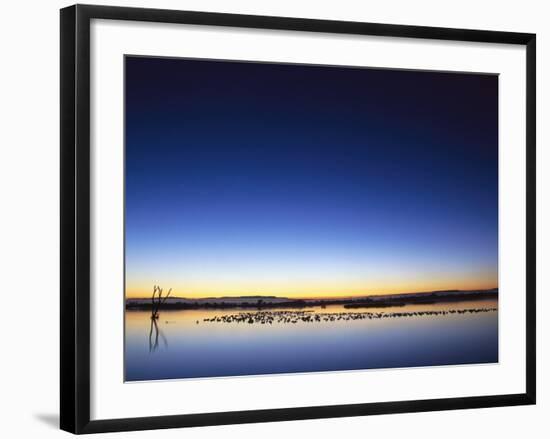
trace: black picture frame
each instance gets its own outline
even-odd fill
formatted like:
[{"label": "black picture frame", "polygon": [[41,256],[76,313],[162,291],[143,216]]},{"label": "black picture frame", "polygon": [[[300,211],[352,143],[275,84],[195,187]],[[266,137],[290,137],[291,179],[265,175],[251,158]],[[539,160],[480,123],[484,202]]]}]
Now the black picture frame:
[{"label": "black picture frame", "polygon": [[[62,429],[76,434],[136,430],[294,420],[414,412],[536,404],[536,317],[535,313],[536,299],[536,191],[535,185],[536,135],[536,34],[350,22],[307,19],[103,6],[75,5],[60,10],[61,152],[60,156],[61,174],[61,274],[60,425]],[[215,413],[188,414],[120,419],[90,420],[90,128],[90,23],[92,19],[122,20],[317,32],[379,36],[512,44],[526,46],[526,161],[527,165],[526,294],[526,393],[488,396],[307,407]]]}]

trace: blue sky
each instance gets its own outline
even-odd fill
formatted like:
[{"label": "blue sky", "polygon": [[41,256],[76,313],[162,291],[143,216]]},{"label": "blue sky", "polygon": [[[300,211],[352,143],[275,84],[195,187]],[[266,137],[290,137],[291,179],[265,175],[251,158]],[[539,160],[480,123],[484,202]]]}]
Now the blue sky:
[{"label": "blue sky", "polygon": [[193,296],[264,294],[299,297],[351,295],[456,288],[487,288],[497,286],[498,246],[498,76],[181,59],[126,57],[126,278],[128,296],[146,295],[154,283],[173,288],[176,295]]}]

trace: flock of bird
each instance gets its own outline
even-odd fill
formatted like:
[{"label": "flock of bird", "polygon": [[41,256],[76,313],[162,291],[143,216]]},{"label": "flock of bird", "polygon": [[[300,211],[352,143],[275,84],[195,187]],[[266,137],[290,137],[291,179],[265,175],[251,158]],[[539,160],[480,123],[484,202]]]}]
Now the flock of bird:
[{"label": "flock of bird", "polygon": [[294,311],[290,310],[270,311],[241,312],[234,314],[221,315],[203,319],[203,322],[220,323],[270,324],[277,323],[284,323],[295,324],[300,322],[309,323],[324,322],[347,321],[369,319],[383,319],[407,317],[420,317],[484,313],[497,311],[497,308],[473,308],[469,309],[433,310],[401,312],[332,312],[318,313],[312,310]]}]

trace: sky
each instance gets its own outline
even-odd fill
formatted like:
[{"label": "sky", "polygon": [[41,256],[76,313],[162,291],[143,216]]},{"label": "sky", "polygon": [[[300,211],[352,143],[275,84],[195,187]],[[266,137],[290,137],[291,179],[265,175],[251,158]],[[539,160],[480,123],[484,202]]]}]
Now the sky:
[{"label": "sky", "polygon": [[333,297],[455,289],[493,288],[498,286],[498,76],[488,75],[227,61],[137,57],[125,57],[125,252],[127,297],[150,297],[154,283],[172,289],[173,296],[192,297],[267,295],[290,297]]}]

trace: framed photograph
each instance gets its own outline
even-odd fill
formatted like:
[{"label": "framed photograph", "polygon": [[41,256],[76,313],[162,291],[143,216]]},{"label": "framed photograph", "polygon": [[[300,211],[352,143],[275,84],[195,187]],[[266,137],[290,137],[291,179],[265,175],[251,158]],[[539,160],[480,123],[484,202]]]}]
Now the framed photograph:
[{"label": "framed photograph", "polygon": [[535,404],[535,34],[179,11],[78,5],[61,9],[61,428],[74,433],[86,433]]}]

